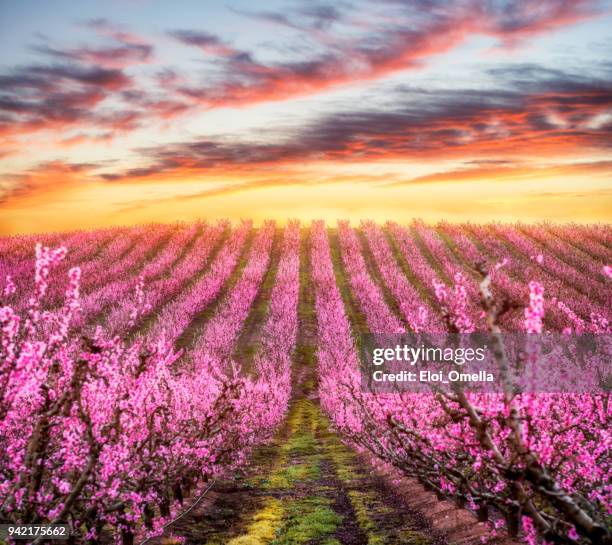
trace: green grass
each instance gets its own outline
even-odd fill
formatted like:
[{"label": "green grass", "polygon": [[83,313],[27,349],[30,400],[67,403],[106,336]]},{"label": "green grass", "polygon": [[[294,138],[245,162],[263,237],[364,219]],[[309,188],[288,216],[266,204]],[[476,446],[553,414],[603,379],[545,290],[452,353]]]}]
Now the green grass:
[{"label": "green grass", "polygon": [[342,517],[331,509],[329,498],[314,496],[292,502],[287,506],[285,520],[279,536],[271,542],[271,545],[297,545],[324,538],[332,535],[342,521]]},{"label": "green grass", "polygon": [[251,523],[248,527],[246,534],[236,537],[230,540],[226,545],[267,545],[276,536],[284,512],[280,501],[273,498],[269,498],[262,509],[256,512]]}]

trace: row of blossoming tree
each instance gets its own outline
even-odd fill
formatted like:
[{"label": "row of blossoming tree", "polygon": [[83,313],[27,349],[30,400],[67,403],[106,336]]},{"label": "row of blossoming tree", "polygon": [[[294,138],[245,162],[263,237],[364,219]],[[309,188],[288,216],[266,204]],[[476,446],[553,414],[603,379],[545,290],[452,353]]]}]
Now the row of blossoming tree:
[{"label": "row of blossoming tree", "polygon": [[[513,306],[507,299],[494,297],[495,288],[509,286],[502,259],[488,271],[481,266],[479,283],[470,282],[454,266],[440,239],[422,224],[416,224],[420,243],[429,247],[442,271],[436,271],[410,246],[416,243],[405,229],[397,225],[388,226],[395,243],[437,302],[434,308],[422,297],[420,306],[410,292],[414,289],[397,276],[397,263],[382,230],[370,222],[362,225],[367,247],[382,281],[379,286],[368,267],[357,233],[341,221],[338,231],[341,273],[334,269],[327,233],[322,223],[313,225],[312,256],[319,336],[320,393],[322,404],[337,428],[352,444],[370,454],[374,461],[393,465],[405,475],[417,479],[441,497],[452,497],[461,505],[472,509],[482,521],[489,520],[496,530],[520,534],[530,543],[569,543],[582,540],[592,543],[610,543],[609,523],[611,491],[609,394],[602,390],[595,393],[521,393],[512,388],[509,362],[500,321]],[[439,330],[464,333],[487,329],[493,336],[495,355],[505,388],[497,393],[471,393],[458,386],[450,392],[432,390],[429,394],[408,392],[374,393],[363,387],[358,346],[359,321],[350,317],[355,311],[364,315],[369,332],[382,334]],[[522,321],[513,316],[504,322],[535,336],[544,332],[544,285],[533,280],[528,287]],[[565,311],[564,334],[572,332],[572,326],[605,336],[611,332],[607,321],[596,304],[588,321]],[[346,274],[351,293],[342,295],[335,275]],[[446,284],[440,278],[445,269],[453,282]],[[555,309],[567,307],[558,297],[552,304]],[[397,312],[393,312],[389,298],[395,299]]]},{"label": "row of blossoming tree", "polygon": [[[280,235],[271,221],[255,230],[248,220],[234,226],[224,221],[213,224],[159,225],[0,239],[0,359],[0,519],[4,522],[69,522],[77,539],[96,542],[109,533],[125,543],[158,534],[181,508],[185,497],[197,498],[214,479],[244,464],[254,446],[267,439],[281,421],[290,398],[292,353],[296,342],[300,270],[300,225],[291,221]],[[337,430],[354,446],[370,455],[373,462],[390,464],[443,497],[452,497],[501,531],[519,534],[531,543],[610,542],[610,409],[607,393],[518,393],[509,386],[496,394],[454,391],[375,393],[362,389],[358,334],[435,333],[489,331],[498,341],[495,352],[502,371],[512,363],[502,333],[513,332],[609,335],[611,234],[604,226],[440,225],[435,229],[418,221],[409,226],[364,222],[358,232],[342,221],[338,225],[336,255],[323,222],[314,222],[310,231],[310,256],[317,321],[321,403]],[[273,262],[274,279],[253,360],[240,365],[238,340]],[[29,254],[38,239],[34,261]]]},{"label": "row of blossoming tree", "polygon": [[[122,269],[125,275],[110,281],[118,298],[105,318],[96,315],[114,302],[106,285],[83,281],[81,266],[72,266],[67,272],[69,280],[63,299],[53,296],[62,282],[51,271],[62,270],[67,248],[36,245],[34,294],[23,303],[19,286],[9,277],[4,288],[0,319],[2,330],[0,377],[0,515],[3,522],[68,522],[77,540],[97,541],[106,530],[125,543],[132,543],[135,535],[157,535],[180,507],[186,494],[197,494],[212,479],[243,464],[253,446],[268,438],[283,417],[290,394],[290,359],[296,337],[300,229],[298,223],[290,223],[284,232],[276,283],[270,295],[268,318],[262,326],[261,343],[254,369],[247,373],[231,356],[231,347],[266,271],[275,227],[267,222],[256,235],[247,255],[245,244],[253,229],[247,221],[232,231],[212,260],[206,264],[212,245],[230,228],[227,224],[195,226],[186,230],[159,228],[143,246],[160,245],[156,254],[142,259],[147,250],[136,250],[139,257],[118,255],[114,269]],[[199,342],[188,354],[176,349],[175,341],[187,327],[190,319],[218,296],[240,254],[247,261],[242,276],[227,292],[209,324],[210,335],[229,350],[207,351]],[[163,321],[176,315],[174,322],[155,321],[146,328],[137,328],[156,310]],[[188,240],[201,251],[189,258],[179,255]],[[171,266],[171,271],[190,287],[177,291],[174,277],[160,274]],[[113,255],[125,245],[110,243]],[[199,261],[199,274],[195,274],[193,259]],[[154,288],[149,294],[145,288],[148,280]],[[106,327],[94,327],[99,320],[107,322]]]}]

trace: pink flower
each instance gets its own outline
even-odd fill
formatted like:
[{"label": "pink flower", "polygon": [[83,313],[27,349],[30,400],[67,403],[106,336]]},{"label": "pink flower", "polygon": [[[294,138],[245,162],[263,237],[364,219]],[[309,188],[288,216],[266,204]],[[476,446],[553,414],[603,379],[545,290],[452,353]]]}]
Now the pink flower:
[{"label": "pink flower", "polygon": [[494,270],[498,270],[506,266],[509,262],[508,258],[506,257],[504,257],[501,261],[497,262],[494,267]]},{"label": "pink flower", "polygon": [[529,306],[524,310],[525,320],[524,324],[527,332],[533,334],[538,334],[542,332],[542,326],[544,314],[544,299],[543,295],[544,291],[544,287],[538,282],[532,280],[529,284],[530,296]]},{"label": "pink flower", "polygon": [[571,526],[567,534],[569,539],[576,541],[579,539],[579,535],[576,530],[577,529],[573,526]]},{"label": "pink flower", "polygon": [[525,536],[525,541],[530,545],[538,545],[537,531],[533,522],[530,517],[522,516],[521,519],[522,524]]},{"label": "pink flower", "polygon": [[15,293],[16,289],[16,287],[12,279],[11,275],[7,274],[6,277],[5,283],[5,287],[3,293],[5,297],[8,297]]}]

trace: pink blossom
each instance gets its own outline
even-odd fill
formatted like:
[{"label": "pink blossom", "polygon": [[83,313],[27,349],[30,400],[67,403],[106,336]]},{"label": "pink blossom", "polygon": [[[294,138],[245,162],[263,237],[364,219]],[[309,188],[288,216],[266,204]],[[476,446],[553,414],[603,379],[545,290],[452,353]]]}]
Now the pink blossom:
[{"label": "pink blossom", "polygon": [[542,332],[542,328],[544,313],[544,296],[543,298],[544,288],[540,283],[532,280],[529,284],[530,297],[529,300],[529,306],[524,310],[525,320],[525,328],[528,333],[534,334],[538,334]]},{"label": "pink blossom", "polygon": [[8,297],[14,294],[16,290],[16,286],[10,274],[7,274],[5,278],[5,286],[3,292],[4,297]]}]

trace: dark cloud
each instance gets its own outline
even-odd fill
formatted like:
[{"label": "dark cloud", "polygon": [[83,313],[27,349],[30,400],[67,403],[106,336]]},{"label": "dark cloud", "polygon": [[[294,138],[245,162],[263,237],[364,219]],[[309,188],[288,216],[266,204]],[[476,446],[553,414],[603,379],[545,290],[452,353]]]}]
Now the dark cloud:
[{"label": "dark cloud", "polygon": [[347,20],[349,14],[357,7],[352,4],[344,1],[338,1],[334,3],[328,3],[310,1],[300,3],[292,8],[286,9],[282,12],[267,10],[243,10],[232,8],[235,13],[257,20],[283,26],[294,29],[307,31],[312,30],[326,30],[335,23],[343,22]]},{"label": "dark cloud", "polygon": [[0,113],[5,114],[0,120],[0,133],[16,133],[44,129],[61,127],[78,122],[98,124],[99,120],[94,108],[104,100],[108,95],[127,88],[132,84],[132,80],[121,70],[71,64],[58,64],[54,65],[36,65],[26,66],[15,69],[9,74],[0,76]]},{"label": "dark cloud", "polygon": [[24,90],[42,94],[58,88],[66,81],[109,89],[118,89],[130,85],[130,78],[119,69],[109,69],[90,66],[84,66],[65,64],[46,65],[38,64],[15,69],[7,75],[0,75],[0,89],[3,93]]},{"label": "dark cloud", "polygon": [[83,62],[96,63],[105,66],[117,66],[122,67],[136,63],[144,63],[150,61],[153,53],[153,46],[148,44],[124,44],[119,46],[105,47],[95,48],[85,47],[74,49],[60,49],[52,47],[48,45],[38,45],[33,47],[34,50],[45,55],[61,59],[78,61]]},{"label": "dark cloud", "polygon": [[239,53],[214,34],[202,31],[188,30],[174,30],[167,33],[172,37],[185,45],[197,47],[203,51],[215,55],[225,56],[228,55],[235,55]]},{"label": "dark cloud", "polygon": [[350,4],[339,2],[335,5],[312,2],[309,2],[299,10],[301,14],[311,19],[312,23],[311,23],[315,28],[322,29],[327,28],[332,24],[345,20],[346,9],[351,7]]},{"label": "dark cloud", "polygon": [[[155,113],[163,117],[169,115],[163,107],[167,100],[156,100],[150,96],[146,103],[148,111],[130,101],[128,92],[136,89],[137,81],[125,71],[132,64],[149,62],[153,55],[153,45],[106,20],[99,19],[83,22],[81,26],[92,29],[105,39],[110,41],[109,45],[72,47],[61,48],[50,44],[49,39],[42,35],[38,38],[44,42],[33,47],[36,52],[50,58],[50,62],[19,66],[0,74],[0,135],[6,137],[41,130],[59,130],[78,125],[80,129],[91,129],[90,138],[98,141],[101,137],[99,130],[103,130],[104,140],[111,131],[121,132],[135,129],[140,126],[140,120]],[[118,102],[111,108],[105,107],[106,100],[111,97],[124,98],[123,103]],[[83,130],[77,140],[85,138]],[[71,142],[70,137],[61,142]]]},{"label": "dark cloud", "polygon": [[501,36],[504,41],[512,41],[520,38],[591,17],[600,13],[600,2],[595,2],[591,0],[504,0],[503,2],[493,1],[476,3],[472,2],[475,7],[489,23],[489,27],[492,32]]}]

